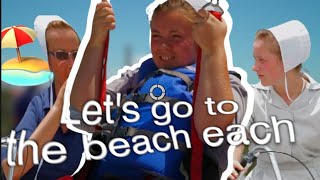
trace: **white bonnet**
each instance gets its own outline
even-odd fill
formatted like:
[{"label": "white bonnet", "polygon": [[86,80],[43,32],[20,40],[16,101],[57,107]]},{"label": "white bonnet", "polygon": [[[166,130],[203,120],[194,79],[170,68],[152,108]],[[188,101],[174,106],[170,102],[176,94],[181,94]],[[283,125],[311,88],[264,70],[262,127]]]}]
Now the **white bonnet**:
[{"label": "white bonnet", "polygon": [[38,16],[37,16],[34,22],[34,28],[36,32],[36,35],[42,49],[46,56],[47,56],[47,52],[46,39],[45,35],[46,29],[49,23],[53,21],[62,21],[66,23],[67,23],[65,20],[60,17],[56,15],[40,15]]},{"label": "white bonnet", "polygon": [[287,72],[307,60],[310,54],[311,45],[310,38],[308,31],[304,25],[299,21],[297,20],[293,20],[288,22],[287,22],[269,29],[273,34],[278,42],[280,47],[282,58],[283,63],[284,67],[284,71]]}]

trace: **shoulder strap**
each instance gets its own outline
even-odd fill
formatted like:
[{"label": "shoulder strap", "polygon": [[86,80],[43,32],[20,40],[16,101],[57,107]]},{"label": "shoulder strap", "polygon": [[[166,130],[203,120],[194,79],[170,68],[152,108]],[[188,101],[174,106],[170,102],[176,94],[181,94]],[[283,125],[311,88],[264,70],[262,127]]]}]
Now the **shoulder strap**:
[{"label": "shoulder strap", "polygon": [[188,91],[192,91],[193,89],[193,80],[192,80],[186,75],[180,72],[172,70],[160,69],[158,70],[163,73],[164,74],[165,74],[181,78],[186,84],[188,88]]},{"label": "shoulder strap", "polygon": [[[142,80],[139,83],[131,92],[128,96],[131,97],[125,100],[128,101],[128,100],[140,103],[145,102],[150,103],[154,103],[158,101],[167,102],[168,102],[173,105],[174,104],[178,102],[179,100],[175,98],[165,96],[161,99],[157,100],[151,97],[150,94],[140,94],[135,91],[139,90],[137,89],[144,85],[146,81],[150,79],[150,78],[160,74],[166,74],[171,76],[178,77],[184,81],[187,86],[188,91],[191,92],[193,89],[193,80],[183,73],[182,73],[178,71],[163,69],[157,69],[159,70],[153,72],[148,75]],[[192,67],[194,66],[187,66],[186,68],[192,71],[194,71],[196,70]],[[191,69],[187,68],[190,67]]]},{"label": "shoulder strap", "polygon": [[[157,76],[155,75],[165,74],[176,77],[178,77],[183,80],[186,84],[188,88],[188,91],[192,91],[193,89],[193,80],[191,79],[186,75],[180,72],[172,70],[163,69],[159,69],[149,74],[143,79],[139,82],[139,84],[129,93],[131,94],[136,92],[138,88],[139,88],[144,85],[144,83],[152,77]],[[190,70],[195,72],[195,70],[193,66],[186,66],[186,68]]]},{"label": "shoulder strap", "polygon": [[241,80],[241,75],[238,73],[234,71],[229,71],[229,74],[236,76],[237,78]]}]

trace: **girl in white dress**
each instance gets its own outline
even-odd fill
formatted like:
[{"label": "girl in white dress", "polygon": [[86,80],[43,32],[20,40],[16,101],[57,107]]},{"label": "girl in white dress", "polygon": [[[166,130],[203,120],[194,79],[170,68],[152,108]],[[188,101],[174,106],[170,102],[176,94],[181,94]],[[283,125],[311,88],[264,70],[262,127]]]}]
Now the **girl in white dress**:
[{"label": "girl in white dress", "polygon": [[[273,138],[265,145],[273,150],[291,155],[303,162],[310,172],[300,163],[292,157],[283,154],[275,153],[282,179],[287,180],[299,180],[320,179],[320,108],[320,84],[305,73],[301,72],[302,63],[308,59],[311,45],[309,34],[305,26],[300,21],[293,20],[267,30],[258,30],[253,46],[255,63],[252,69],[256,72],[261,82],[253,86],[255,94],[255,99],[253,111],[248,127],[253,123],[262,122],[267,122],[272,128],[271,117],[273,116],[278,120],[289,120],[293,125],[295,137],[295,142],[290,141],[288,126],[279,125],[280,137],[281,143],[276,143],[274,137],[274,129],[257,129],[256,135],[261,138],[265,137],[267,133],[271,133]],[[251,179],[268,180],[272,180],[276,179],[274,171],[267,153],[262,153],[257,160],[257,164],[252,173]],[[239,163],[244,147],[245,146],[241,145],[236,148],[234,155],[234,168],[242,172],[243,168]],[[239,175],[234,171],[229,177],[229,179],[234,179]],[[252,140],[249,149],[251,149],[257,145]]]}]

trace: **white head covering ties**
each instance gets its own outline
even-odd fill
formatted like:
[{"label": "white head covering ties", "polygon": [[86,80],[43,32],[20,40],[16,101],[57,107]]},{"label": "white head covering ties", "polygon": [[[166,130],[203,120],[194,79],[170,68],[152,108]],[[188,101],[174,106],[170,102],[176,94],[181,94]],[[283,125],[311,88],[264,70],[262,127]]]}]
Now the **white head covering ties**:
[{"label": "white head covering ties", "polygon": [[286,73],[292,69],[296,67],[307,60],[310,54],[311,45],[310,38],[308,31],[304,25],[300,21],[296,20],[291,21],[287,22],[269,29],[275,37],[279,44],[284,68],[285,76],[285,84],[286,92],[288,99],[292,101],[289,95],[288,91]]},{"label": "white head covering ties", "polygon": [[[48,24],[53,21],[62,21],[66,23],[67,23],[65,20],[60,17],[56,15],[40,15],[38,16],[37,16],[34,22],[34,29],[36,33],[37,38],[42,49],[46,57],[47,55],[47,50],[46,39],[45,35]],[[52,80],[50,83],[50,95],[49,99],[50,103],[50,109],[53,105],[53,91]],[[35,179],[37,179],[38,174],[43,164],[43,158],[42,158],[38,167],[36,174]],[[50,80],[52,79],[51,77]]]},{"label": "white head covering ties", "polygon": [[34,30],[35,28],[37,38],[42,49],[45,54],[46,57],[47,55],[47,49],[45,33],[47,28],[48,24],[53,21],[62,21],[66,23],[67,23],[65,20],[60,17],[56,15],[40,15],[38,16],[37,16],[34,22]]},{"label": "white head covering ties", "polygon": [[293,20],[288,22],[287,22],[269,29],[273,34],[278,42],[280,47],[282,58],[283,63],[284,67],[284,71],[287,72],[307,60],[310,54],[311,45],[310,38],[308,31],[304,25],[299,21],[297,20]]},{"label": "white head covering ties", "polygon": [[[53,21],[62,21],[66,23],[67,23],[65,20],[60,17],[56,15],[40,15],[38,16],[37,16],[34,22],[34,30],[35,28],[37,38],[42,49],[45,54],[46,57],[47,55],[47,49],[45,33],[49,23],[50,23]],[[50,89],[50,107],[52,107],[53,103],[53,92],[52,81],[49,83],[51,84]],[[51,76],[50,79],[51,80],[52,80]]]}]

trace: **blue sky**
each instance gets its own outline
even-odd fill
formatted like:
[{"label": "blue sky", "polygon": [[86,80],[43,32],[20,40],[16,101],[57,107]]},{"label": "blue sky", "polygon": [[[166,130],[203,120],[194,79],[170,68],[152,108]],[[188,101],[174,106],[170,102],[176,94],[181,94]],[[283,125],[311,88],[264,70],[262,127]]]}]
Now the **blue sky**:
[{"label": "blue sky", "polygon": [[[287,21],[294,19],[302,21],[308,29],[310,34],[312,43],[311,56],[304,65],[304,69],[318,81],[320,81],[320,25],[319,21],[320,17],[320,13],[319,8],[320,2],[315,0],[304,1],[290,0],[270,0],[266,1],[250,0],[229,0],[229,11],[233,19],[233,27],[230,38],[234,65],[242,68],[247,71],[249,83],[254,83],[258,82],[256,75],[251,69],[253,63],[252,52],[252,44],[256,30],[263,28],[269,28]],[[109,56],[108,75],[116,74],[117,70],[126,64],[130,64],[137,61],[144,55],[149,54],[149,26],[145,12],[145,9],[152,0],[111,0],[116,14],[117,28],[111,34]],[[39,1],[33,0],[26,1],[8,0],[1,0],[2,6],[1,29],[15,25],[22,24],[32,28],[34,20],[37,15],[51,15],[55,14],[60,16],[73,26],[81,38],[84,36],[90,0],[43,0]],[[22,56],[33,56],[45,58],[37,41],[35,43],[24,45],[20,49]],[[1,63],[16,56],[16,49],[1,49]],[[131,62],[126,61],[127,57],[131,57]]]}]

